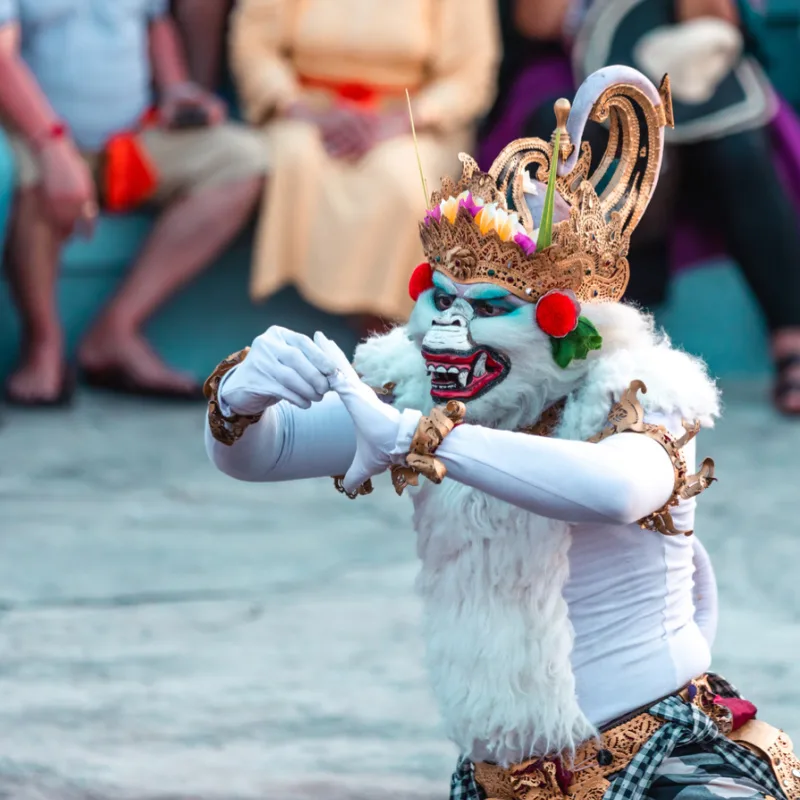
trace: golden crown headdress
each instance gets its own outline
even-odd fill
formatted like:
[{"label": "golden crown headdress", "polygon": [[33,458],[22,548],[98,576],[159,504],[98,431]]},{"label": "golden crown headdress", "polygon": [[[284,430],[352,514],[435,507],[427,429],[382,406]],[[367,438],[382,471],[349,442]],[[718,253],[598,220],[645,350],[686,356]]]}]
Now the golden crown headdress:
[{"label": "golden crown headdress", "polygon": [[[628,250],[631,233],[642,217],[656,186],[663,152],[664,126],[673,124],[669,79],[665,76],[658,91],[649,79],[633,68],[616,66],[595,72],[580,86],[573,104],[561,99],[555,106],[557,126],[550,143],[534,137],[513,141],[498,156],[487,173],[481,171],[473,157],[460,153],[463,170],[459,182],[444,177],[440,190],[431,195],[431,206],[419,230],[429,266],[463,283],[489,282],[501,285],[517,297],[534,302],[553,289],[572,290],[580,301],[620,301],[629,280]],[[609,123],[608,147],[594,172],[590,175],[591,150],[583,135],[587,120]],[[549,231],[554,192],[560,210]],[[548,228],[545,244],[535,241],[537,229]],[[546,185],[550,196],[541,209],[541,192]]]}]

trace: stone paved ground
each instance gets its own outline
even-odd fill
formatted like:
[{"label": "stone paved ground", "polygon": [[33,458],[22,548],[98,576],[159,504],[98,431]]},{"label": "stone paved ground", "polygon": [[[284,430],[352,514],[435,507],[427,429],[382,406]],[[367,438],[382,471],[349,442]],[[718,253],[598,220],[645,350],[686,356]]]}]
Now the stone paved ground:
[{"label": "stone paved ground", "polygon": [[[201,438],[202,412],[83,395],[75,411],[56,414],[7,412],[0,437],[0,797],[29,800],[114,800],[323,798],[327,800],[443,799],[454,754],[441,735],[420,664],[418,607],[411,590],[415,569],[407,503],[384,485],[372,496],[353,504],[337,495],[327,481],[267,486],[239,484],[215,473],[205,459]],[[726,421],[704,437],[701,451],[717,458],[720,483],[703,498],[698,528],[718,567],[723,607],[716,666],[760,702],[764,716],[800,735],[800,665],[797,500],[800,465],[800,425],[776,420],[753,388],[739,388],[729,394]]]}]

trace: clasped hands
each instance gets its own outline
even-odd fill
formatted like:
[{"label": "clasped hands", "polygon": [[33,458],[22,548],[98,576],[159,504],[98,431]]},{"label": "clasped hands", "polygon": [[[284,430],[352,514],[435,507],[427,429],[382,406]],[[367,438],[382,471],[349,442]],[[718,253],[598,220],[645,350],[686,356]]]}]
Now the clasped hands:
[{"label": "clasped hands", "polygon": [[367,155],[375,146],[389,139],[410,133],[410,125],[409,118],[404,108],[388,112],[365,111],[355,107],[339,106],[335,105],[329,108],[316,109],[299,101],[286,110],[284,115],[288,118],[307,122],[315,126],[319,132],[323,146],[330,157],[355,162]]},{"label": "clasped hands", "polygon": [[277,326],[272,327],[255,339],[245,360],[226,376],[220,387],[220,402],[224,413],[228,410],[238,414],[253,415],[282,400],[306,410],[330,391],[337,393],[353,421],[356,438],[356,453],[343,481],[344,490],[352,492],[368,479],[384,471],[394,464],[404,464],[412,438],[422,415],[420,411],[408,410],[401,412],[384,402],[362,381],[339,346],[319,332],[312,338]]}]

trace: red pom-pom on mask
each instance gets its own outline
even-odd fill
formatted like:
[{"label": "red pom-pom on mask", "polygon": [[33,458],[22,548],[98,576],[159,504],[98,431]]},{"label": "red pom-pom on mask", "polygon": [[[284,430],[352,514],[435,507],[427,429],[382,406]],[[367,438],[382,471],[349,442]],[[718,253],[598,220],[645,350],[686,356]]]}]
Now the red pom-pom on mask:
[{"label": "red pom-pom on mask", "polygon": [[423,262],[418,265],[412,273],[409,283],[409,295],[415,302],[425,290],[433,288],[433,270],[429,263]]},{"label": "red pom-pom on mask", "polygon": [[554,338],[564,338],[577,328],[581,310],[581,306],[572,291],[552,290],[540,298],[535,308],[535,318],[538,325],[543,332]]}]

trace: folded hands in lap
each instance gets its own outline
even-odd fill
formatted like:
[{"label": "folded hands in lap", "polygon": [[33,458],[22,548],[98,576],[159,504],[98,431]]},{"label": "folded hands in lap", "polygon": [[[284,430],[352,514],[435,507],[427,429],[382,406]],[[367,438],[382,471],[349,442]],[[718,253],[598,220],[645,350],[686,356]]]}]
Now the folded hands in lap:
[{"label": "folded hands in lap", "polygon": [[292,107],[287,114],[289,118],[300,119],[315,125],[318,129],[327,153],[333,158],[357,162],[383,141],[408,133],[411,129],[406,111],[379,112],[344,106],[335,106],[321,110],[299,103]]},{"label": "folded hands in lap", "polygon": [[195,116],[191,123],[184,127],[201,127],[218,125],[227,120],[228,113],[226,104],[218,97],[197,84],[188,81],[166,87],[162,92],[159,105],[159,121],[162,126],[169,129],[181,126],[182,117],[186,119],[185,114],[194,112]]}]

